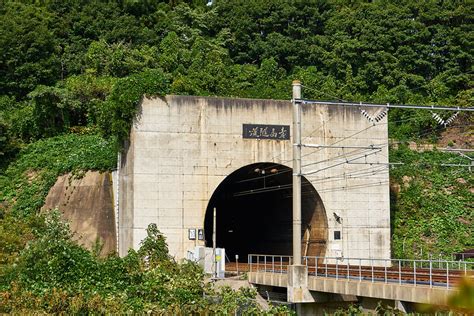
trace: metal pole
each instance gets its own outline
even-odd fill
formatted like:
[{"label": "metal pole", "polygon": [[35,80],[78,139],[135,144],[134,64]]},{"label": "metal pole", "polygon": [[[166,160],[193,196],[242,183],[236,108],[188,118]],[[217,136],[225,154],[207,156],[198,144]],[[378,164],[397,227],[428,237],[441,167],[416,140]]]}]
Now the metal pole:
[{"label": "metal pole", "polygon": [[446,275],[447,279],[446,283],[446,287],[449,288],[449,263],[447,263],[446,268]]},{"label": "metal pole", "polygon": [[401,284],[402,277],[401,276],[401,260],[399,260],[399,284]]},{"label": "metal pole", "polygon": [[214,278],[217,278],[217,269],[216,250],[216,207],[214,207],[213,210],[213,258]]},{"label": "metal pole", "polygon": [[346,266],[347,268],[347,279],[349,279],[350,270],[349,267],[349,260],[348,258]]},{"label": "metal pole", "polygon": [[316,257],[315,266],[315,275],[317,278],[318,274],[318,258],[320,257]]},{"label": "metal pole", "polygon": [[414,284],[416,287],[417,283],[416,270],[416,262],[415,260],[413,261],[414,267],[413,273],[414,277]]},{"label": "metal pole", "polygon": [[433,285],[432,272],[432,262],[430,259],[429,264],[429,275],[430,289]]},{"label": "metal pole", "polygon": [[370,281],[374,282],[374,270],[373,259],[371,259],[371,278],[372,280]]},{"label": "metal pole", "polygon": [[300,106],[301,92],[301,85],[300,81],[296,80],[292,82],[293,94],[293,155],[293,219],[293,260],[294,265],[301,265],[301,110]]},{"label": "metal pole", "polygon": [[238,263],[239,256],[237,254],[235,255],[236,261],[236,268],[237,276],[239,274]]}]

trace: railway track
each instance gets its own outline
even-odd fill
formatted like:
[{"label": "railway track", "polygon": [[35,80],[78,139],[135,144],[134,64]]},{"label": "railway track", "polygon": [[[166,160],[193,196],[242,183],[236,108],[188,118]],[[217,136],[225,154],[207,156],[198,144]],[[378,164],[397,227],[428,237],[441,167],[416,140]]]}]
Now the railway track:
[{"label": "railway track", "polygon": [[[319,264],[308,262],[308,274],[312,276],[329,277],[333,278],[359,280],[367,280],[380,282],[396,282],[408,284],[423,284],[435,286],[455,286],[462,278],[466,276],[474,278],[472,271],[468,271],[452,269],[436,269],[393,266],[379,266],[336,264]],[[260,272],[287,273],[289,263],[280,261],[271,263],[240,263],[232,262],[226,263],[226,271],[238,273],[249,272]]]}]

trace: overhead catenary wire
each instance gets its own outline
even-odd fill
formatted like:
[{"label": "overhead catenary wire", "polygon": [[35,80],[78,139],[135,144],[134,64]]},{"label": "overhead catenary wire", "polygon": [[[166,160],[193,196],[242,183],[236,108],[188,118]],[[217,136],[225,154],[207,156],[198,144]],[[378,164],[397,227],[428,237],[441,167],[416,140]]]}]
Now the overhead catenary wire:
[{"label": "overhead catenary wire", "polygon": [[[388,165],[382,165],[378,167],[372,167],[361,169],[354,171],[350,172],[345,172],[335,175],[322,177],[314,175],[310,175],[305,177],[307,179],[312,181],[310,182],[317,183],[324,182],[329,179],[333,179],[332,181],[348,178],[352,179],[367,176],[378,174],[384,171],[388,171]],[[260,176],[262,177],[257,177],[238,181],[235,183],[240,183],[254,181],[262,181],[265,176]],[[278,175],[278,174],[287,173],[286,172],[281,172],[277,174],[272,174],[271,176]],[[368,164],[371,165],[373,164]]]},{"label": "overhead catenary wire", "polygon": [[[431,110],[440,110],[457,111],[455,115],[448,119],[450,124],[460,111],[474,111],[474,107],[468,108],[463,108],[457,107],[428,105],[424,106],[420,105],[409,105],[389,104],[391,103],[383,104],[377,104],[360,102],[353,102],[345,100],[344,99],[335,97],[326,93],[304,85],[301,85],[305,88],[320,93],[325,94],[330,97],[338,99],[340,102],[327,101],[305,100],[298,100],[301,102],[308,104],[315,104],[338,105],[348,105],[374,107],[383,107],[388,108],[392,107],[397,108],[402,108],[425,109],[429,110],[433,113]],[[400,120],[392,122],[382,123],[383,124],[398,123],[398,122],[409,121],[407,120]],[[414,117],[408,120],[417,119],[417,117]],[[431,128],[428,132],[429,133],[433,131]],[[445,129],[447,124],[443,124]]]},{"label": "overhead catenary wire", "polygon": [[[335,160],[341,157],[350,157],[358,154],[362,150],[357,149],[347,153],[343,153],[326,159],[310,163],[302,166],[305,167]],[[387,163],[374,161],[358,162],[351,159],[345,159],[347,164],[383,165],[392,166],[397,166],[405,164],[401,162],[389,162]],[[292,168],[287,167],[282,171],[271,174],[267,174],[260,176],[242,180],[237,182],[239,183],[262,180],[263,178],[267,178],[280,175],[284,173],[292,172]],[[469,167],[469,165],[455,164],[440,164],[436,165],[430,165],[433,166]],[[387,158],[389,158],[382,152],[376,152],[379,154]],[[267,169],[278,167],[280,165],[275,165],[273,166],[267,167]],[[360,155],[359,160],[365,157],[369,155]],[[311,175],[306,175],[307,179],[308,178],[314,179]],[[386,146],[389,144],[379,144],[376,146]],[[446,149],[447,151],[451,151],[450,149]],[[427,166],[425,163],[421,165]],[[372,172],[368,172],[369,175]],[[410,165],[415,165],[413,163]],[[421,164],[416,164],[417,165]]]},{"label": "overhead catenary wire", "polygon": [[316,180],[320,179],[337,178],[335,177],[341,178],[353,176],[356,176],[360,174],[364,174],[374,172],[381,170],[388,170],[388,166],[382,165],[383,166],[364,168],[366,169],[360,169],[353,171],[340,173],[336,175],[324,176],[323,177],[315,175],[310,175],[305,178],[311,179],[315,179]]},{"label": "overhead catenary wire", "polygon": [[352,161],[366,157],[377,153],[381,151],[380,149],[378,150],[374,150],[373,152],[366,154],[362,156],[357,157],[334,164],[330,166],[325,167],[318,169],[303,172],[302,171],[303,175],[307,175],[316,173],[332,168],[346,163],[350,161]]},{"label": "overhead catenary wire", "polygon": [[[268,187],[263,191],[258,189],[248,190],[254,194],[271,191],[290,188],[292,184],[287,184],[285,185],[280,185],[272,187]],[[430,166],[461,167],[471,167],[470,165],[452,164],[436,164],[416,163],[416,165]],[[381,164],[377,162],[366,162],[360,163],[349,161],[345,163],[374,165]],[[305,165],[302,167],[314,164],[334,160],[334,157],[332,157],[327,159],[313,163]],[[274,174],[269,175],[266,177],[277,175],[282,173],[291,172],[291,168],[289,168],[282,172]],[[387,163],[386,162],[387,166],[392,165],[400,165],[405,164],[400,162],[396,162],[394,163]],[[306,175],[306,178],[311,178],[311,182],[316,182],[313,175]],[[322,180],[331,179],[331,177],[323,177],[318,179]],[[249,180],[253,180],[262,179],[262,177],[257,177]],[[322,189],[317,192],[328,192],[328,190]],[[469,149],[459,149],[462,151],[474,151]],[[330,190],[337,189],[345,188],[348,186],[344,186],[339,188],[333,188]],[[325,168],[325,170],[334,167],[330,166]],[[380,152],[376,152],[386,157],[388,157]],[[351,177],[348,173],[346,178],[352,178]],[[305,186],[309,185],[311,183],[307,183],[302,185]],[[357,158],[360,159],[367,155],[364,155]],[[337,157],[345,156],[344,154],[336,156]],[[356,150],[352,152],[353,154],[360,150]],[[246,195],[244,194],[240,194],[235,196]],[[368,171],[367,174],[373,173]],[[336,180],[344,179],[344,177],[341,178]],[[448,147],[447,151],[451,151]]]},{"label": "overhead catenary wire", "polygon": [[[380,169],[369,168],[341,174],[335,176],[323,177],[310,176],[305,179],[310,179],[311,183],[302,183],[302,186],[308,186],[312,183],[325,183],[344,180],[351,179],[355,179],[365,177],[369,177],[373,175],[381,174],[383,172],[388,172],[388,168],[386,166],[378,167]],[[257,194],[265,192],[270,192],[278,190],[290,189],[292,187],[292,183],[286,183],[288,184],[283,184],[266,187],[257,188],[238,192],[233,194],[236,196],[240,196],[252,194]],[[324,188],[323,191],[319,190],[317,192],[324,192]],[[348,187],[344,185],[343,187]]]},{"label": "overhead catenary wire", "polygon": [[[435,128],[430,127],[422,130],[421,129],[421,133],[416,135],[412,135],[412,138],[415,139],[419,139],[429,134],[434,132],[437,129]],[[473,126],[472,124],[461,124],[457,125],[452,125],[450,126],[451,128]],[[402,141],[391,142],[391,145],[400,144],[404,143],[408,140],[400,140]],[[438,127],[440,131],[441,130],[446,129],[446,127]],[[458,149],[460,150],[464,150],[468,151],[472,149]]]},{"label": "overhead catenary wire", "polygon": [[[380,182],[375,182],[371,184],[362,185],[358,186],[336,187],[338,188],[325,189],[319,190],[316,192],[321,193],[328,193],[335,192],[343,190],[352,189],[367,188],[376,187],[382,185],[389,184],[389,181],[378,181]],[[314,193],[310,192],[307,191],[302,193],[302,196],[312,196],[313,194]],[[290,198],[293,196],[291,195],[285,195],[287,196],[283,196],[283,198]]]},{"label": "overhead catenary wire", "polygon": [[310,179],[312,183],[317,183],[319,184],[324,183],[337,182],[337,181],[341,182],[347,180],[352,180],[372,178],[375,176],[382,175],[387,173],[390,171],[387,169],[382,169],[384,170],[379,170],[371,172],[363,173],[355,175],[347,175],[336,177],[330,177],[315,179],[311,178],[307,178],[309,181]]},{"label": "overhead catenary wire", "polygon": [[[418,119],[417,117],[413,116],[414,117],[405,118],[405,119],[388,122],[372,122],[372,124],[366,128],[353,134],[346,137],[345,136],[343,140],[350,138],[367,130],[373,127],[381,125],[395,124],[398,123],[407,122]],[[301,140],[305,142],[308,138],[314,137],[314,134],[325,127],[325,125],[323,124],[311,131],[308,136],[306,136]],[[274,161],[275,157],[281,156],[289,151],[292,148],[289,148],[284,151],[277,154],[269,158],[268,161]],[[281,160],[283,163],[292,161],[291,160],[291,159],[287,160]],[[326,124],[331,123],[329,122],[335,118],[335,117],[331,118],[330,119],[330,120],[325,122]],[[303,154],[302,157],[303,158],[312,153],[306,153],[308,154]],[[337,143],[338,142],[334,143],[333,144],[333,145]]]},{"label": "overhead catenary wire", "polygon": [[419,105],[392,104],[389,103],[383,104],[366,103],[360,102],[359,103],[353,102],[329,101],[307,100],[297,100],[295,101],[300,102],[303,104],[313,104],[333,106],[337,105],[338,106],[352,106],[363,107],[392,108],[415,109],[435,110],[452,111],[457,111],[464,112],[462,111],[474,112],[474,107],[463,108],[458,106],[454,107],[444,106],[439,106],[431,105],[433,106]]},{"label": "overhead catenary wire", "polygon": [[[365,156],[365,154],[373,153],[374,150],[368,149],[370,150],[364,150],[360,149],[362,150],[358,150],[352,151],[347,153],[343,152],[334,156],[332,156],[326,159],[313,162],[303,165],[303,167],[319,164],[332,161],[335,160],[339,160],[340,157],[347,158],[352,156],[359,155]],[[384,147],[388,146],[388,144],[380,144],[377,146]],[[380,149],[377,151],[377,155],[378,153],[382,153]]]},{"label": "overhead catenary wire", "polygon": [[[319,164],[335,160],[341,157],[351,157],[358,154],[361,154],[366,151],[368,153],[372,151],[371,149],[367,150],[361,149],[356,149],[346,153],[339,154],[335,156],[326,159],[313,162],[301,166],[304,167]],[[274,173],[270,173],[266,172],[260,176],[253,177],[251,178],[238,181],[235,183],[241,183],[261,180],[265,178],[266,179],[273,177],[278,176],[282,174],[292,172],[292,168],[284,166],[283,170]],[[275,164],[275,165],[263,168],[263,170],[271,170],[271,169],[280,167],[283,165]],[[377,146],[387,146],[387,144],[377,144]],[[256,166],[256,169],[260,167]]]},{"label": "overhead catenary wire", "polygon": [[[381,149],[379,148],[372,153],[368,153],[361,156],[349,159],[350,153],[345,153],[344,149],[355,148],[355,146],[335,146],[335,145],[353,137],[375,126],[383,124],[389,124],[392,122],[384,122],[380,123],[371,119],[372,124],[361,130],[348,136],[344,137],[329,145],[318,145],[300,144],[300,146],[317,148],[317,149],[303,155],[302,158],[316,153],[321,150],[329,148],[333,149],[342,149],[344,153],[329,158],[322,161],[313,162],[304,166],[325,162],[334,161],[343,155],[343,161],[317,169],[308,171],[302,171],[301,174],[311,178],[311,175],[332,168],[336,167],[342,164],[362,164],[375,165],[379,164],[389,166],[403,165],[402,162],[395,163],[372,161],[359,162],[355,160],[361,159],[374,154],[380,153]],[[398,104],[378,104],[358,102],[358,103],[338,99],[342,101],[335,102],[333,101],[299,100],[293,100],[304,104],[311,104],[349,106],[368,107],[373,107],[389,109],[390,108],[402,108],[419,109],[455,111],[474,111],[474,108],[465,108],[441,106],[402,105]],[[281,172],[269,175],[264,175],[264,177],[269,177],[293,171],[289,168]],[[242,180],[241,182],[250,181],[255,181],[263,177],[256,177],[254,178]],[[289,150],[289,148],[282,153],[277,154],[270,159],[273,160]],[[369,175],[376,171],[369,171],[366,173],[360,173],[360,175]],[[401,120],[401,122],[416,119],[416,117],[407,119]],[[280,185],[276,188],[281,189],[289,185]],[[321,125],[320,127],[314,130],[312,134],[325,126]],[[310,135],[303,138],[305,140],[313,136]],[[456,164],[443,164],[446,166],[453,166]],[[288,162],[292,160],[282,160],[282,163]],[[258,192],[258,189],[253,189],[253,193]],[[367,149],[367,147],[361,146],[361,149]],[[388,155],[381,154],[388,159]],[[388,142],[384,147],[391,145]],[[345,178],[350,178],[350,175],[346,175]],[[272,190],[271,187],[264,190]],[[272,167],[265,167],[267,169]],[[459,163],[457,166],[461,166]]]},{"label": "overhead catenary wire", "polygon": [[[455,108],[444,106],[420,106],[389,104],[391,103],[383,104],[378,104],[359,102],[353,102],[345,100],[341,98],[335,97],[326,93],[307,86],[306,85],[302,85],[305,89],[309,89],[317,92],[325,94],[332,98],[336,98],[342,102],[323,101],[309,100],[297,100],[303,102],[306,104],[318,104],[325,103],[328,105],[352,105],[374,107],[390,108],[391,107],[404,107],[402,108],[410,107],[427,109],[434,110],[458,110]],[[365,129],[360,131],[353,135],[346,137],[346,139],[354,136],[374,126],[383,124],[398,123],[417,119],[417,117],[412,117],[412,118],[390,122],[386,122],[380,123],[376,122],[372,122],[373,124]],[[320,127],[316,129],[303,139],[304,141],[311,136],[314,132],[324,127],[322,124]],[[313,153],[308,153],[301,156],[303,158]],[[270,159],[272,160],[283,153],[280,153]],[[292,160],[283,160],[283,162],[287,162]],[[473,110],[474,108],[469,108]],[[334,145],[335,143],[331,144]]]},{"label": "overhead catenary wire", "polygon": [[389,172],[388,166],[382,166],[377,169],[372,167],[367,170],[363,172],[358,172],[358,171],[351,173],[345,173],[323,177],[316,177],[312,175],[306,177],[306,179],[311,181],[313,183],[322,183],[335,182],[337,181],[342,182],[348,180],[360,179],[364,178],[364,179],[378,175],[385,174]]},{"label": "overhead catenary wire", "polygon": [[[292,184],[287,184],[283,185],[278,185],[269,187],[261,188],[234,193],[233,196],[236,197],[248,195],[265,193],[274,191],[283,190],[287,190],[292,188]],[[336,191],[348,189],[360,188],[377,186],[378,185],[386,184],[390,181],[378,181],[377,182],[354,185],[340,186],[332,188],[323,189],[317,190],[318,193]],[[311,183],[302,183],[302,187],[313,187]]]},{"label": "overhead catenary wire", "polygon": [[[334,145],[344,141],[364,132],[371,128],[381,125],[393,124],[398,123],[407,122],[418,119],[416,118],[418,117],[410,117],[405,119],[389,122],[381,122],[373,123],[369,126],[348,136],[342,138],[330,144],[330,145]],[[308,156],[323,150],[320,148],[302,154],[302,158],[304,158]],[[317,131],[318,131],[324,127],[322,124],[320,127],[315,129],[307,136],[302,139],[306,140],[314,136],[313,134]],[[290,150],[290,148],[288,148],[288,149],[270,158],[270,161],[272,161],[277,157],[282,155]],[[285,163],[293,161],[290,159],[287,160],[281,160],[281,163]]]}]

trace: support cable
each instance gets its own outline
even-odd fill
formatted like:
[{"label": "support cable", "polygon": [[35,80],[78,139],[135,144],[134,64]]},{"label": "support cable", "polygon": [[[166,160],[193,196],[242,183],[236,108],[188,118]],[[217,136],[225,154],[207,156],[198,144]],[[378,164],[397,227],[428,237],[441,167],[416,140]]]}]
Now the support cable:
[{"label": "support cable", "polygon": [[432,105],[432,106],[413,105],[391,104],[389,103],[385,104],[378,104],[368,103],[358,102],[360,103],[352,102],[329,101],[307,100],[302,100],[302,104],[313,104],[333,106],[354,106],[361,107],[394,108],[413,109],[436,110],[451,111],[470,112],[474,112],[474,107],[462,108],[458,106],[457,107],[441,106],[436,106]]}]

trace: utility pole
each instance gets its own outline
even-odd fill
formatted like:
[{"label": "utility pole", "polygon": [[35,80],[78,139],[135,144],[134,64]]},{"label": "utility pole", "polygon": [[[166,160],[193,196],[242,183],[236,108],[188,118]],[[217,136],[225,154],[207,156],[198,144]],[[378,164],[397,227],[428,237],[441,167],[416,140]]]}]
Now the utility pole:
[{"label": "utility pole", "polygon": [[301,228],[302,224],[301,217],[301,179],[302,175],[301,168],[301,153],[302,149],[301,138],[301,82],[296,80],[292,82],[293,96],[292,100],[293,108],[293,184],[292,182],[293,195],[293,262],[288,268],[288,274],[287,297],[288,301],[296,304],[297,314],[301,314],[301,303],[306,302],[315,302],[308,289],[308,270],[307,266],[301,264],[301,247],[302,249]]},{"label": "utility pole", "polygon": [[213,210],[213,270],[214,278],[217,278],[217,267],[216,248],[216,207],[214,207]]},{"label": "utility pole", "polygon": [[292,84],[293,96],[292,100],[293,106],[293,184],[292,186],[293,194],[293,265],[301,265],[301,203],[301,136],[301,85],[300,81],[296,80]]}]

